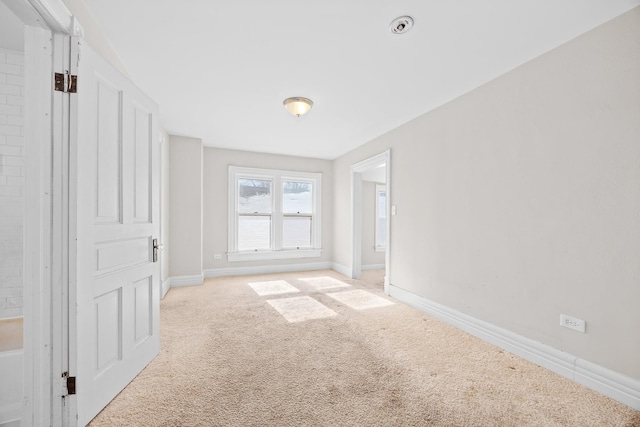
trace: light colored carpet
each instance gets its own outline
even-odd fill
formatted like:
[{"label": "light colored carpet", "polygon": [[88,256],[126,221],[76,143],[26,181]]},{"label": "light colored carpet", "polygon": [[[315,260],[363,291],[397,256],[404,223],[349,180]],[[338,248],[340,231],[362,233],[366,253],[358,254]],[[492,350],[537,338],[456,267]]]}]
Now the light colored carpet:
[{"label": "light colored carpet", "polygon": [[[443,323],[401,303],[363,310],[355,310],[321,292],[307,290],[298,278],[332,276],[353,286],[345,289],[334,289],[329,292],[344,292],[363,289],[385,299],[381,286],[347,279],[331,271],[207,279],[204,286],[172,289],[161,303],[161,353],[90,425],[95,426],[579,426],[640,426],[640,413]],[[268,300],[309,297],[335,312],[335,316],[291,323],[268,303]],[[304,292],[293,295],[259,296],[247,283],[284,280]]]},{"label": "light colored carpet", "polygon": [[287,282],[283,280],[274,280],[276,281],[258,282],[247,283],[257,294],[261,296],[270,295],[274,295],[290,293],[297,293],[301,291],[291,285]]},{"label": "light colored carpet", "polygon": [[326,295],[347,306],[353,309],[362,310],[393,305],[394,303],[387,299],[383,298],[363,289],[357,289],[357,290],[327,293]]},{"label": "light colored carpet", "polygon": [[300,278],[299,280],[304,283],[312,290],[318,291],[320,290],[340,288],[350,287],[350,285],[341,280],[335,278],[330,276],[321,276],[317,277]]},{"label": "light colored carpet", "polygon": [[298,322],[315,319],[318,319],[335,316],[338,314],[308,295],[302,297],[284,298],[280,299],[268,300],[267,302],[290,322]]},{"label": "light colored carpet", "polygon": [[23,318],[12,318],[8,319],[0,319],[0,351],[9,351],[23,348]]}]

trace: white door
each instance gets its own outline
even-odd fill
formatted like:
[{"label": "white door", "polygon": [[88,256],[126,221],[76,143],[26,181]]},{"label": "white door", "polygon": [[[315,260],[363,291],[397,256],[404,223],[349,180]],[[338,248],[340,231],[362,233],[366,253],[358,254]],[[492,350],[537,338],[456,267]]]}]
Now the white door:
[{"label": "white door", "polygon": [[74,38],[72,45],[72,72],[77,64],[77,95],[71,95],[70,208],[70,298],[77,306],[70,308],[70,328],[78,333],[70,335],[70,375],[76,378],[76,403],[78,425],[84,426],[126,386],[159,352],[159,321],[160,275],[159,263],[154,261],[154,239],[159,238],[159,153],[157,105],[84,43]]}]

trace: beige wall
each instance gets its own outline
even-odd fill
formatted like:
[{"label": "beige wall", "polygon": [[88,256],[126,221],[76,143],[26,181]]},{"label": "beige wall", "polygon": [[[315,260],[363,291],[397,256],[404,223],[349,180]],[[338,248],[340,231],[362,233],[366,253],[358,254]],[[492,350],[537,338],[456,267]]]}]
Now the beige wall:
[{"label": "beige wall", "polygon": [[385,264],[385,252],[375,252],[375,226],[376,212],[375,208],[376,200],[376,183],[367,181],[362,181],[362,236],[361,261],[362,266]]},{"label": "beige wall", "polygon": [[[324,160],[268,154],[205,147],[204,152],[204,269],[248,267],[267,265],[284,265],[326,262],[332,261],[332,223],[331,219],[333,215],[333,180],[332,161]],[[228,236],[228,165],[305,172],[322,172],[322,242],[323,250],[321,258],[310,258],[268,261],[234,262],[229,263],[226,259]],[[222,259],[214,261],[214,254],[222,254]]]},{"label": "beige wall", "polygon": [[171,277],[202,275],[202,246],[203,232],[202,211],[203,147],[200,139],[181,137],[172,135],[169,139],[169,192],[171,201],[169,211],[169,243],[167,247],[170,252],[169,263],[169,269]]},{"label": "beige wall", "polygon": [[162,129],[160,132],[163,139],[161,147],[161,225],[161,242],[163,249],[161,253],[161,262],[162,266],[161,277],[163,281],[170,277],[170,255],[171,251],[170,238],[170,211],[171,207],[170,198],[170,138],[167,132]]},{"label": "beige wall", "polygon": [[[392,217],[390,283],[454,309],[640,380],[640,311],[637,306],[640,299],[640,116],[640,7],[624,15],[383,136],[335,161],[334,259],[338,263],[350,266],[349,216],[337,214],[349,210],[349,165],[391,148],[391,204],[397,205],[397,215]],[[558,326],[561,312],[587,321],[586,335]]]}]

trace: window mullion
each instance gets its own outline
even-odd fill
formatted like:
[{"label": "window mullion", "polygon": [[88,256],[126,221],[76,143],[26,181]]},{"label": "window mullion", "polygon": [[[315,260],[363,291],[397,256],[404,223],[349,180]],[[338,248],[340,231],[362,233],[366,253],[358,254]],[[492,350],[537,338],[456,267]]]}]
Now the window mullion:
[{"label": "window mullion", "polygon": [[282,238],[283,234],[282,227],[283,218],[282,209],[283,202],[282,179],[279,175],[273,177],[274,186],[273,193],[273,201],[274,205],[272,210],[273,214],[272,226],[273,238],[273,249],[277,251],[282,249]]}]

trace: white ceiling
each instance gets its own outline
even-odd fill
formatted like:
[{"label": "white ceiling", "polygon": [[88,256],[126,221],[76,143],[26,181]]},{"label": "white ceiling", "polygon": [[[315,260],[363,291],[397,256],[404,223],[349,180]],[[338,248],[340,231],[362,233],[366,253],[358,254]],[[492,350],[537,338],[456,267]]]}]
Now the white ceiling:
[{"label": "white ceiling", "polygon": [[[109,0],[84,0],[135,82],[160,104],[162,126],[172,134],[202,138],[205,145],[235,149],[333,159],[414,118],[441,105],[640,4],[640,0],[329,0],[312,2],[307,0]],[[310,113],[298,119],[283,108],[282,100],[291,96],[306,96],[316,103]],[[388,28],[391,21],[400,15],[412,15],[415,27],[405,35],[393,35]]]},{"label": "white ceiling", "polygon": [[20,19],[0,0],[0,47],[11,50],[22,52],[24,51],[24,25]]}]

